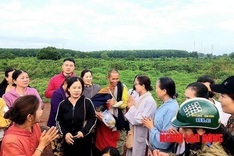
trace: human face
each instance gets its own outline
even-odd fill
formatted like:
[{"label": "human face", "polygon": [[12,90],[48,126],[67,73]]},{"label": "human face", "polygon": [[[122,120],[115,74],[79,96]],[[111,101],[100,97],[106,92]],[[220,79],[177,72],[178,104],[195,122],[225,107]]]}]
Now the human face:
[{"label": "human face", "polygon": [[74,72],[75,66],[73,62],[69,61],[65,61],[62,66],[62,69],[63,73],[65,76],[70,75]]},{"label": "human face", "polygon": [[135,88],[135,91],[141,95],[144,88],[143,85],[141,85],[137,79],[135,79],[134,84],[133,84]]},{"label": "human face", "polygon": [[80,81],[77,81],[73,83],[70,87],[69,89],[68,87],[68,91],[70,92],[70,97],[75,98],[79,98],[81,96],[82,92],[82,86]]},{"label": "human face", "polygon": [[110,154],[108,153],[106,153],[101,156],[110,156]]},{"label": "human face", "polygon": [[166,94],[166,90],[165,89],[161,89],[160,86],[160,81],[158,81],[160,80],[156,81],[156,94],[158,98],[162,100],[165,94]]},{"label": "human face", "polygon": [[119,73],[115,72],[110,73],[110,76],[108,78],[110,86],[115,87],[116,87],[119,81]]},{"label": "human face", "polygon": [[193,98],[197,97],[196,96],[196,92],[191,88],[187,88],[185,91],[185,95],[184,93],[186,100]]},{"label": "human face", "polygon": [[223,112],[230,114],[234,116],[234,100],[226,94],[221,94],[219,98],[219,102],[220,101]]},{"label": "human face", "polygon": [[91,85],[92,85],[92,76],[91,72],[86,72],[83,77],[84,84],[88,86]]},{"label": "human face", "polygon": [[12,72],[9,72],[7,77],[4,78],[7,80],[8,84],[11,84],[12,86],[13,82],[12,75],[14,71],[10,71]]},{"label": "human face", "polygon": [[28,74],[26,72],[22,72],[17,78],[16,80],[13,80],[17,87],[25,88],[28,87],[30,80]]}]

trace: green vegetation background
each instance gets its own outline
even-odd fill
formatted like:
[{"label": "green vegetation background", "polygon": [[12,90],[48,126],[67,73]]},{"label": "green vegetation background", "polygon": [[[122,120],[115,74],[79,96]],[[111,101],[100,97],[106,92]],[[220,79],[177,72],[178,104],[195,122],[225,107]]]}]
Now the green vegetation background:
[{"label": "green vegetation background", "polygon": [[[168,76],[175,80],[177,92],[179,94],[178,101],[181,104],[184,100],[184,91],[186,86],[190,83],[195,82],[198,77],[204,75],[208,75],[212,77],[218,83],[219,83],[230,75],[234,75],[234,60],[230,58],[226,57],[227,58],[217,58],[213,59],[209,58],[170,58],[136,59],[132,60],[121,58],[86,58],[76,59],[76,64],[75,75],[80,76],[81,71],[86,68],[93,70],[93,82],[100,85],[101,87],[105,87],[108,83],[107,78],[107,74],[110,69],[114,68],[120,71],[120,78],[123,83],[130,89],[132,86],[134,78],[136,74],[145,74],[151,78],[152,85],[154,89],[152,93],[157,102],[158,106],[163,102],[158,100],[155,94],[155,83],[158,78],[162,76]],[[0,78],[3,80],[5,68],[11,67],[27,71],[30,77],[30,86],[36,88],[46,103],[50,101],[44,97],[44,92],[50,78],[56,74],[61,73],[61,67],[63,59],[55,60],[57,61],[49,60],[39,60],[34,57],[17,57],[14,59],[0,59]]]}]

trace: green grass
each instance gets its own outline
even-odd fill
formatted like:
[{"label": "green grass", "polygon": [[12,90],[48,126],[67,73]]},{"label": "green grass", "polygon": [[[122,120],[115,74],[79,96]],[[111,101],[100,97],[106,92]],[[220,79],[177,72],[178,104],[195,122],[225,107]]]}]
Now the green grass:
[{"label": "green grass", "polygon": [[[184,93],[185,87],[190,83],[195,82],[198,77],[204,75],[209,75],[217,81],[215,82],[220,82],[229,76],[234,74],[234,60],[228,58],[212,59],[214,60],[208,59],[184,58],[177,58],[137,59],[133,61],[125,59],[108,59],[106,60],[102,59],[87,58],[83,59],[76,59],[76,68],[74,72],[78,76],[80,76],[81,71],[86,68],[91,69],[94,77],[93,82],[100,85],[101,87],[105,87],[108,83],[107,78],[107,74],[110,69],[114,68],[120,71],[120,78],[123,83],[130,89],[132,86],[133,80],[136,74],[144,74],[150,77],[154,90],[151,92],[159,106],[162,102],[155,96],[155,83],[158,78],[162,76],[169,76],[175,81],[176,85],[176,89],[179,96],[177,100],[180,104],[185,100]],[[49,99],[44,98],[44,92],[47,86],[49,80],[52,76],[61,72],[62,59],[57,61],[45,60],[37,60],[36,58],[30,57],[25,58],[23,57],[19,57],[12,60],[1,60],[0,65],[0,78],[3,79],[4,77],[4,70],[8,67],[12,67],[16,69],[21,69],[27,71],[31,79],[30,86],[36,88],[45,102],[49,102]]]}]

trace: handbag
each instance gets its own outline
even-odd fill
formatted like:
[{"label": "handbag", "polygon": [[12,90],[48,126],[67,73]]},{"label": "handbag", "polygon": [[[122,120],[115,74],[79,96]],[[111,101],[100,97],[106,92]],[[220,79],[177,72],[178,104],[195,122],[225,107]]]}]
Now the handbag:
[{"label": "handbag", "polygon": [[127,149],[132,149],[133,148],[134,136],[134,127],[133,127],[128,131],[125,145]]},{"label": "handbag", "polygon": [[[133,148],[134,140],[134,126],[131,126],[131,127],[127,134],[126,141],[125,145],[127,149],[132,149]],[[143,100],[144,99],[150,95],[145,95],[147,96],[142,97],[140,101],[139,101],[137,106],[136,107],[137,110],[138,108],[142,102]]]}]

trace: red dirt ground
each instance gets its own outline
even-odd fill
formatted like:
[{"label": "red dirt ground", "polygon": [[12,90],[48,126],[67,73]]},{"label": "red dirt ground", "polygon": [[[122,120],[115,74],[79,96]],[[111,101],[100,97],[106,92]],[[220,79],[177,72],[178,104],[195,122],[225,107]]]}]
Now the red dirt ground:
[{"label": "red dirt ground", "polygon": [[[41,127],[46,127],[48,118],[49,117],[50,109],[50,103],[45,103],[45,107],[43,111],[43,114],[41,120],[41,124],[40,122]],[[50,146],[47,146],[44,150],[43,154],[41,155],[44,156],[53,156]]]}]

